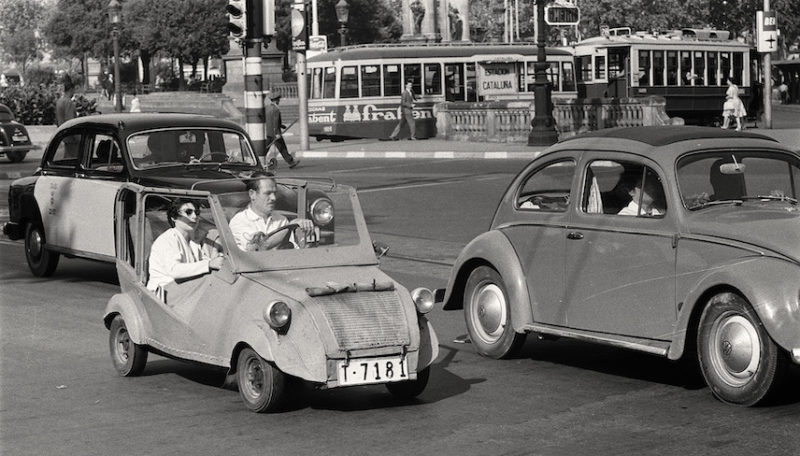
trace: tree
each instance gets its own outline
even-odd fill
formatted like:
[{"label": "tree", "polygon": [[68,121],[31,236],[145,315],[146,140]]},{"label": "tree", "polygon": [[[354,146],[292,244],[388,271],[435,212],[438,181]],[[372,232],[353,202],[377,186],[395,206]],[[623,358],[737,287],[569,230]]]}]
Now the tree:
[{"label": "tree", "polygon": [[42,0],[3,0],[0,5],[0,49],[4,58],[21,66],[23,74],[29,61],[40,59],[44,44],[40,34],[44,19],[44,6]]}]

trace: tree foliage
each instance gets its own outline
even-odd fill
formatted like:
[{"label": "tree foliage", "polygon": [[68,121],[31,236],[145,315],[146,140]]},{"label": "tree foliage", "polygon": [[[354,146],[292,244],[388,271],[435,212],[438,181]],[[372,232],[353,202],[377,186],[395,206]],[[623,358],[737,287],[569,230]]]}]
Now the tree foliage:
[{"label": "tree foliage", "polygon": [[[44,29],[44,34],[53,48],[55,57],[68,58],[81,58],[85,55],[97,58],[103,58],[113,54],[113,45],[107,8],[108,2],[104,0],[58,0],[51,12]],[[128,41],[123,20],[120,42],[123,49],[127,48]]]},{"label": "tree foliage", "polygon": [[16,63],[22,67],[23,73],[29,61],[36,60],[41,57],[41,52],[44,47],[44,42],[39,32],[43,25],[44,19],[44,7],[41,0],[1,0],[0,5],[0,51],[4,59]]}]

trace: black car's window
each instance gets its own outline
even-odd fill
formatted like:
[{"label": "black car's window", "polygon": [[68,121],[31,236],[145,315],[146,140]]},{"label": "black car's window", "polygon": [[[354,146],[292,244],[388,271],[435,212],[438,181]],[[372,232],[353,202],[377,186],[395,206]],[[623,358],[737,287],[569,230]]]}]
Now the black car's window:
[{"label": "black car's window", "polygon": [[58,143],[53,152],[46,162],[48,166],[59,167],[73,167],[77,165],[80,151],[81,134],[74,134],[65,136],[58,140]]},{"label": "black car's window", "polygon": [[132,160],[136,169],[145,169],[165,165],[184,163],[222,163],[256,165],[258,161],[245,136],[237,132],[211,129],[193,128],[195,129],[177,129],[153,131],[134,135],[128,138],[127,145]]},{"label": "black car's window", "polygon": [[12,113],[3,109],[0,109],[0,122],[6,122],[13,121],[14,117]]},{"label": "black car's window", "polygon": [[688,209],[695,210],[711,205],[753,198],[771,199],[778,200],[785,198],[797,199],[800,194],[800,162],[796,157],[786,154],[752,151],[742,152],[712,152],[688,156],[678,162],[677,175],[682,200]]},{"label": "black car's window", "polygon": [[536,170],[528,176],[521,186],[517,199],[517,208],[526,211],[555,212],[565,212],[569,204],[571,187],[576,166],[574,160],[564,160],[546,165]]},{"label": "black car's window", "polygon": [[657,173],[649,167],[634,162],[603,160],[596,160],[589,163],[583,188],[581,209],[585,212],[591,214],[609,214],[627,216],[652,217],[662,217],[666,212],[666,204],[662,183]]},{"label": "black car's window", "polygon": [[89,153],[89,162],[88,167],[95,170],[115,173],[119,173],[123,171],[123,163],[118,146],[113,137],[103,134],[96,134],[90,144],[91,155]]}]

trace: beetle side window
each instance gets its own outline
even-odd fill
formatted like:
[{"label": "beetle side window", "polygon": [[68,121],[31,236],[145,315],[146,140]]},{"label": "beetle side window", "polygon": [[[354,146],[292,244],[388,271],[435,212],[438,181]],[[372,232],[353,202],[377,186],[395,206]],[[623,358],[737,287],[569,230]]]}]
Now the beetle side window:
[{"label": "beetle side window", "polygon": [[77,164],[80,151],[81,134],[66,135],[60,139],[55,151],[47,161],[48,166],[63,167],[73,167]]},{"label": "beetle side window", "polygon": [[648,167],[637,163],[622,161],[596,160],[589,163],[583,188],[581,209],[587,214],[612,214],[626,216],[653,217],[662,217],[666,211],[666,204],[662,183],[656,172]]},{"label": "beetle side window", "polygon": [[565,160],[549,164],[533,172],[521,186],[517,199],[517,208],[526,211],[557,212],[565,212],[569,204],[571,187],[576,166],[574,160]]}]

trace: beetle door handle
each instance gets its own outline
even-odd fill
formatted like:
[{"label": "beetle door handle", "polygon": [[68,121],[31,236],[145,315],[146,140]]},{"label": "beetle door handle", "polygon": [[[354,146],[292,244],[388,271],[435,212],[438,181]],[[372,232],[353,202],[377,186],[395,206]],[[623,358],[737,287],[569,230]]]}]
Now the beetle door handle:
[{"label": "beetle door handle", "polygon": [[578,240],[583,239],[584,235],[580,232],[574,231],[567,233],[567,239],[574,240]]}]

